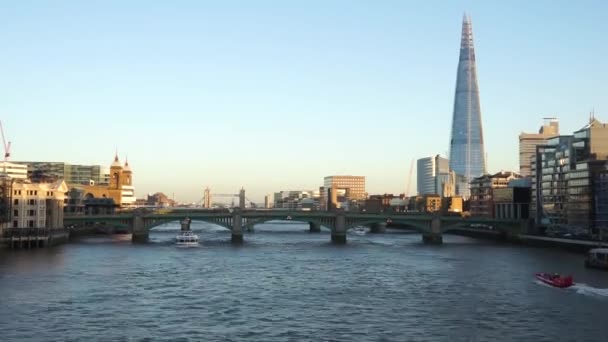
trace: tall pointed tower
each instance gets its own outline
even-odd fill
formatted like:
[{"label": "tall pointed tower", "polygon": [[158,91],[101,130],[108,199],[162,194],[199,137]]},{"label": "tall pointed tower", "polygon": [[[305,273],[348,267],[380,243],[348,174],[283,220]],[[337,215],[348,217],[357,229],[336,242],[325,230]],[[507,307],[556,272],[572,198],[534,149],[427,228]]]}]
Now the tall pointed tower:
[{"label": "tall pointed tower", "polygon": [[[486,173],[486,169],[483,136],[479,95],[471,19],[465,14],[463,19],[461,40],[460,55],[457,72],[457,76],[451,133],[449,162],[451,170],[465,179],[460,183],[466,184],[473,178]],[[468,195],[468,186],[464,185],[466,189],[461,189],[458,194]]]}]

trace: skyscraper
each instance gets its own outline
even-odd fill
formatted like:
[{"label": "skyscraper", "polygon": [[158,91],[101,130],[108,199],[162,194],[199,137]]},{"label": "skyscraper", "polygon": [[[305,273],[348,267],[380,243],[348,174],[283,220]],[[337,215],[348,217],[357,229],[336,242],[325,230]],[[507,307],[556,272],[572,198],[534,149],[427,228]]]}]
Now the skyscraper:
[{"label": "skyscraper", "polygon": [[448,160],[438,155],[417,160],[417,183],[418,195],[425,195],[432,194],[444,196],[442,189],[444,183],[449,175]]},{"label": "skyscraper", "polygon": [[[479,95],[471,20],[466,14],[463,19],[461,41],[460,55],[457,72],[457,77],[455,94],[449,157],[450,169],[458,175],[463,176],[467,182],[486,173],[485,159]],[[460,189],[457,194],[468,196],[468,189]]]}]

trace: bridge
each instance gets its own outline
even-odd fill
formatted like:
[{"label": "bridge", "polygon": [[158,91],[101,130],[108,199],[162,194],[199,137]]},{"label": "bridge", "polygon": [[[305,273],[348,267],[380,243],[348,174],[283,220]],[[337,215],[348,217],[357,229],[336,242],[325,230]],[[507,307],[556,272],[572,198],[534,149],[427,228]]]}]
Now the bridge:
[{"label": "bridge", "polygon": [[391,213],[371,214],[352,212],[300,211],[266,210],[246,210],[218,211],[199,209],[190,209],[186,210],[171,210],[164,212],[151,212],[135,211],[131,213],[111,215],[92,215],[64,216],[64,227],[73,226],[77,229],[87,224],[99,224],[125,228],[132,236],[132,242],[144,242],[148,240],[150,229],[166,223],[188,219],[192,221],[203,221],[221,226],[231,231],[231,241],[236,244],[243,243],[243,231],[254,229],[254,225],[275,220],[284,220],[304,222],[309,224],[310,232],[320,232],[322,225],[331,231],[331,242],[338,244],[346,244],[346,234],[349,229],[359,226],[370,226],[372,232],[384,232],[388,223],[393,223],[406,225],[421,233],[423,242],[431,244],[443,244],[443,234],[453,229],[469,227],[473,224],[480,224],[491,225],[496,231],[506,235],[518,235],[526,225],[524,221],[508,220],[500,220],[480,218],[464,218],[457,216],[449,216],[429,215],[414,213]]}]

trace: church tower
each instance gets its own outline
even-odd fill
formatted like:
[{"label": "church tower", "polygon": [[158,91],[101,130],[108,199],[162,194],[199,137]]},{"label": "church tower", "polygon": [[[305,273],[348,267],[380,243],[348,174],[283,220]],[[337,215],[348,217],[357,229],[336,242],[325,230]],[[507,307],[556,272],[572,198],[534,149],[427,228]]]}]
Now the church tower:
[{"label": "church tower", "polygon": [[110,182],[109,189],[113,189],[116,190],[121,188],[123,180],[123,168],[120,162],[117,153],[115,156],[114,162],[111,164],[110,169]]},{"label": "church tower", "polygon": [[125,164],[122,170],[122,176],[121,185],[126,186],[132,186],[132,171],[129,165],[128,160],[129,159],[126,159]]}]

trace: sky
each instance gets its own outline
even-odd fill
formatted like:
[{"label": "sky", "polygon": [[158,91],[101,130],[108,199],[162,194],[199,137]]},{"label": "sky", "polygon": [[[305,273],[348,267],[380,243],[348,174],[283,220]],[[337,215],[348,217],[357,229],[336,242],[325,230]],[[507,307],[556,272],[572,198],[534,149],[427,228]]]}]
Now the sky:
[{"label": "sky", "polygon": [[259,203],[265,194],[283,190],[316,189],[323,184],[323,176],[345,174],[366,176],[366,187],[369,194],[390,193],[416,192],[416,169],[409,178],[411,160],[448,152],[462,19],[465,12],[472,16],[486,153],[489,171],[518,170],[518,134],[537,131],[544,117],[558,117],[562,134],[570,134],[587,123],[591,109],[599,121],[608,121],[608,3],[601,1],[357,1],[353,0],[259,1],[39,1],[0,1],[0,115],[8,141],[12,141],[12,161],[62,161],[74,164],[110,164],[117,149],[121,161],[128,157],[138,198],[159,190],[183,202],[200,201],[206,185],[215,193],[236,193],[244,186],[248,198]]}]

